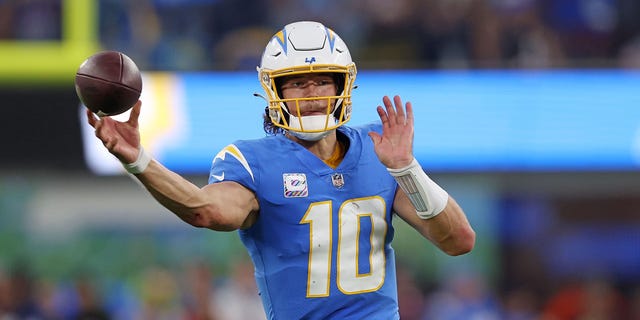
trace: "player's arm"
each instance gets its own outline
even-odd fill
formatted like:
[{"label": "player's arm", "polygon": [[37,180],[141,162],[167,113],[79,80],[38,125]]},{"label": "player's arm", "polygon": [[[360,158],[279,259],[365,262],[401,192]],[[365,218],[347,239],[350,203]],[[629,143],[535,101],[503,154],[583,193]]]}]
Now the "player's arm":
[{"label": "player's arm", "polygon": [[169,170],[156,161],[151,161],[146,169],[136,176],[156,200],[184,221],[196,227],[203,227],[221,231],[229,231],[249,227],[255,219],[258,209],[258,202],[253,192],[236,182],[223,182],[205,185],[202,189],[193,184],[179,175]]},{"label": "player's arm", "polygon": [[217,183],[200,188],[152,159],[141,147],[138,123],[142,102],[138,101],[131,111],[129,119],[123,123],[108,117],[100,118],[87,109],[88,123],[94,128],[96,137],[101,140],[106,149],[123,163],[126,169],[137,177],[156,200],[186,222],[194,226],[210,228],[216,230],[227,231],[247,227],[252,223],[258,210],[258,203],[254,193],[239,184],[232,182]]},{"label": "player's arm", "polygon": [[468,221],[463,210],[451,196],[447,197],[445,208],[434,216],[428,219],[418,216],[416,209],[404,191],[399,187],[395,197],[393,211],[426,238],[428,239],[444,252],[450,255],[458,255],[467,253],[473,249],[475,242],[475,233]]},{"label": "player's arm", "polygon": [[446,253],[452,255],[463,254],[472,250],[475,243],[475,233],[469,224],[462,209],[458,205],[444,190],[429,178],[415,159],[412,151],[413,147],[414,122],[412,106],[408,101],[404,107],[400,96],[395,96],[392,102],[386,95],[383,99],[384,107],[378,106],[377,111],[382,123],[382,134],[372,132],[368,133],[374,144],[375,151],[379,159],[394,177],[400,187],[396,194],[393,207],[394,211],[425,237],[430,240]]}]

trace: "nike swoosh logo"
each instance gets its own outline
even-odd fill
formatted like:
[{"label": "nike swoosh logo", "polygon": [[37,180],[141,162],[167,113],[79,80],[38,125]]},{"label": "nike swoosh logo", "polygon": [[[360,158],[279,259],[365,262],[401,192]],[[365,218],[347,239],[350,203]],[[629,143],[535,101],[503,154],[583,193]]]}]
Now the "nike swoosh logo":
[{"label": "nike swoosh logo", "polygon": [[224,172],[220,175],[216,175],[212,174],[212,177],[218,180],[219,181],[223,181],[224,179]]}]

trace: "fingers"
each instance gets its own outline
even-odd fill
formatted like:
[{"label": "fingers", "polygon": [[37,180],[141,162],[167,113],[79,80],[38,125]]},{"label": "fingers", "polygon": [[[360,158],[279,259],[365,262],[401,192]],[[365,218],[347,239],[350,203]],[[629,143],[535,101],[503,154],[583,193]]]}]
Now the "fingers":
[{"label": "fingers", "polygon": [[395,110],[397,114],[396,120],[396,124],[397,123],[402,125],[405,124],[406,120],[405,114],[401,98],[397,95],[395,97],[394,95]]},{"label": "fingers", "polygon": [[91,125],[94,129],[94,134],[104,145],[108,147],[109,141],[106,134],[104,132],[109,129],[105,127],[104,122],[108,117],[102,118],[98,116],[89,109],[87,107],[86,113],[89,125]]},{"label": "fingers", "polygon": [[[133,127],[138,127],[138,121],[140,114],[142,101],[138,100],[131,110],[128,121],[130,125],[135,126]],[[87,108],[86,111],[88,122],[92,127],[96,128],[96,126],[101,120],[97,115]]]},{"label": "fingers", "polygon": [[396,114],[390,99],[388,96],[384,96],[383,99],[383,103],[385,107],[386,111],[386,116],[388,120],[388,124],[391,125],[396,123]]},{"label": "fingers", "polygon": [[413,110],[411,102],[407,102],[406,105],[406,123],[409,125],[413,126],[414,121]]},{"label": "fingers", "polygon": [[389,120],[385,111],[381,106],[378,106],[376,110],[381,120],[383,127],[388,127],[389,125]]},{"label": "fingers", "polygon": [[410,102],[406,102],[406,113],[403,105],[402,100],[400,96],[396,95],[393,99],[393,103],[388,96],[383,96],[383,103],[385,107],[378,106],[377,111],[382,121],[383,126],[387,126],[396,124],[399,125],[403,125],[413,123],[413,117],[412,106]]},{"label": "fingers", "polygon": [[103,144],[103,145],[107,146],[108,142],[106,136],[103,132],[106,130],[104,124],[103,120],[94,113],[91,110],[87,109],[86,114],[87,114],[88,122],[94,129],[94,134]]},{"label": "fingers", "polygon": [[95,128],[96,124],[98,121],[97,117],[95,115],[91,110],[87,108],[86,110],[86,114],[87,116],[88,122],[91,126]]},{"label": "fingers", "polygon": [[130,113],[128,122],[134,127],[138,128],[138,121],[141,109],[141,104],[142,104],[141,100],[138,100],[134,106],[132,108]]}]

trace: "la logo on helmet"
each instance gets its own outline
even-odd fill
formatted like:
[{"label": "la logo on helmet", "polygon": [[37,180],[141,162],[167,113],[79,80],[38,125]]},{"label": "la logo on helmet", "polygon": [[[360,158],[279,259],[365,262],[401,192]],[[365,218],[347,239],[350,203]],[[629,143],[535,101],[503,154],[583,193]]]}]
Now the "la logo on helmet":
[{"label": "la logo on helmet", "polygon": [[311,64],[315,62],[316,60],[316,58],[314,57],[310,57],[305,58],[305,63]]}]

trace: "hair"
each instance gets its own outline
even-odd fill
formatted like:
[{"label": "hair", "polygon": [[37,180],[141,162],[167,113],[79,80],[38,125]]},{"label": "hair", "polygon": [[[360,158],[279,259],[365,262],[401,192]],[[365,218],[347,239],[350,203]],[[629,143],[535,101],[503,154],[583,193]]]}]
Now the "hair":
[{"label": "hair", "polygon": [[[263,129],[267,135],[272,135],[285,134],[287,130],[281,127],[274,125],[269,115],[269,107],[267,106],[262,116],[263,118]],[[336,93],[341,94],[344,90],[346,76],[339,73],[334,73],[333,76],[334,80],[336,83]],[[281,85],[285,77],[279,77],[274,79],[277,92],[278,96],[282,97]],[[334,112],[334,114],[340,114],[343,106],[342,103]]]},{"label": "hair", "polygon": [[273,123],[269,115],[269,106],[265,107],[265,111],[262,116],[263,116],[263,128],[266,134],[272,136],[280,134],[285,134],[286,130],[273,124]]}]

